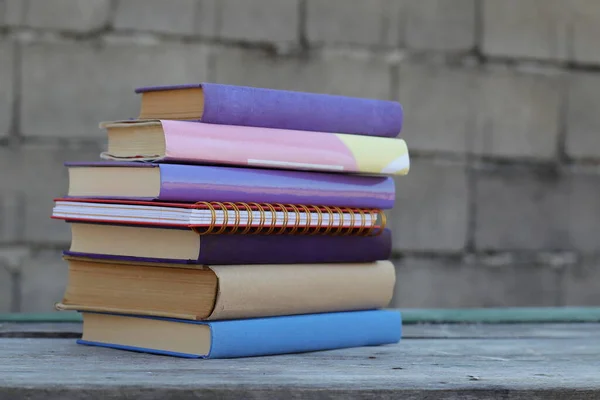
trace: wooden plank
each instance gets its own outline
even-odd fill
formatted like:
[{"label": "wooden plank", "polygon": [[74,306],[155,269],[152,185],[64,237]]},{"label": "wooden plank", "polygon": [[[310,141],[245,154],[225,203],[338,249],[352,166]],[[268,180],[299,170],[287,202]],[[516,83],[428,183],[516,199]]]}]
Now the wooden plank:
[{"label": "wooden plank", "polygon": [[75,338],[81,336],[82,328],[82,323],[0,323],[0,338]]},{"label": "wooden plank", "polygon": [[[71,339],[0,339],[0,398],[21,399],[43,399],[132,398],[155,399],[173,397],[180,399],[211,398],[279,399],[283,398],[334,399],[368,398],[387,399],[395,398],[492,399],[595,399],[600,397],[600,324],[589,324],[585,335],[578,336],[566,327],[563,334],[552,336],[548,326],[540,330],[547,337],[527,337],[488,339],[405,339],[397,345],[359,348],[301,354],[224,360],[188,360],[76,345]],[[518,337],[520,325],[513,325],[512,329]]]},{"label": "wooden plank", "polygon": [[[399,309],[402,313],[404,322],[409,324],[420,323],[552,323],[600,322],[600,307],[501,307],[495,308],[423,309]],[[60,312],[38,313],[0,313],[0,322],[45,322],[81,322],[81,316],[75,311],[64,311]]]},{"label": "wooden plank", "polygon": [[532,323],[522,324],[489,324],[425,324],[405,325],[403,328],[403,337],[415,339],[422,338],[460,338],[464,339],[473,338],[490,339],[515,338],[597,338],[600,330],[600,324],[594,323],[580,323],[558,324],[549,323],[539,324]]},{"label": "wooden plank", "polygon": [[[411,324],[403,326],[403,337],[413,339],[436,338],[480,338],[484,339],[511,338],[523,338],[596,337],[599,324],[583,323],[573,324],[518,324],[518,329],[515,329],[516,324]],[[81,335],[82,327],[80,323],[15,323],[0,323],[0,337],[23,338],[75,338]]]}]

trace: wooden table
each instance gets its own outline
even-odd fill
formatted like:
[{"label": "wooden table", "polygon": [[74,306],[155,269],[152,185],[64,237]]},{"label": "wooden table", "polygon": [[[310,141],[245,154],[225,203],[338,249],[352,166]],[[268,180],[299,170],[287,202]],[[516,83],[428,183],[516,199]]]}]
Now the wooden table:
[{"label": "wooden table", "polygon": [[492,324],[417,324],[404,326],[404,339],[397,345],[360,348],[313,353],[228,360],[188,360],[76,345],[74,340],[82,329],[78,323],[0,323],[0,399],[153,399],[202,399],[206,398],[235,399],[570,399],[600,399],[600,323]]}]

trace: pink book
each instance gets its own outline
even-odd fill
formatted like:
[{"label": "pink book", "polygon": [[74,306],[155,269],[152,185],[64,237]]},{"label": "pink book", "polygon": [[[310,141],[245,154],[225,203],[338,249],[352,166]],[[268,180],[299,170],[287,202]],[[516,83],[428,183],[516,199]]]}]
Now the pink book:
[{"label": "pink book", "polygon": [[210,124],[199,122],[163,120],[106,122],[100,125],[108,131],[108,151],[102,154],[103,159],[126,161],[147,161],[241,166],[246,167],[347,173],[359,173],[375,175],[404,175],[408,173],[410,164],[407,146],[403,139],[308,131],[241,126]]}]

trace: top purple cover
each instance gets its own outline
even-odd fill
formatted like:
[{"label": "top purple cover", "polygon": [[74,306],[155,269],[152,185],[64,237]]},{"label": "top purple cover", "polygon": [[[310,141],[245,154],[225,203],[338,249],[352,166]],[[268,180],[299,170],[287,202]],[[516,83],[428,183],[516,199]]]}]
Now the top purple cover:
[{"label": "top purple cover", "polygon": [[207,123],[327,132],[386,137],[397,137],[401,131],[403,119],[403,109],[399,103],[392,101],[302,92],[209,83],[198,84],[146,87],[136,89],[135,93],[192,88],[202,88],[204,96],[204,112],[201,121]]}]

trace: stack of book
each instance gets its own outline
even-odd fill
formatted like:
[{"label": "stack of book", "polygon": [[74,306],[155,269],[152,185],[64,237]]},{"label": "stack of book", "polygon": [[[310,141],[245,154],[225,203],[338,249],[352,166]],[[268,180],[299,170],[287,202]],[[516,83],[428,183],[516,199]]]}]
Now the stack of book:
[{"label": "stack of book", "polygon": [[137,119],[101,123],[108,135],[108,147],[97,162],[66,164],[69,174],[68,196],[56,199],[51,217],[69,222],[72,234],[71,248],[62,255],[69,265],[69,278],[64,296],[57,309],[81,311],[83,318],[82,344],[193,358],[220,358],[289,353],[394,343],[401,339],[401,314],[388,308],[395,282],[395,269],[390,261],[391,237],[383,212],[394,207],[395,193],[393,175],[407,175],[410,166],[407,145],[399,136],[404,112],[398,102],[206,83],[198,85],[140,88],[141,110]]}]

